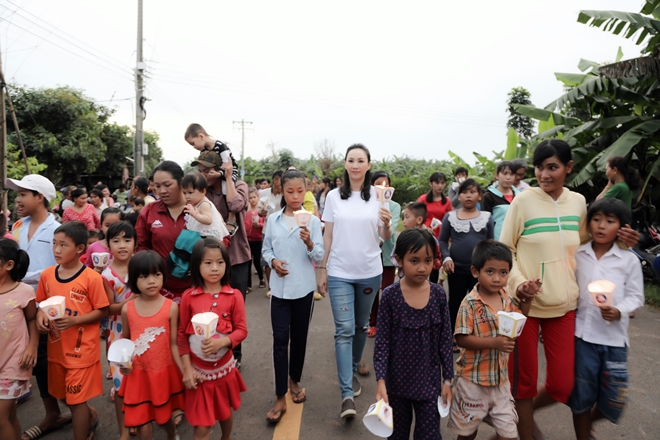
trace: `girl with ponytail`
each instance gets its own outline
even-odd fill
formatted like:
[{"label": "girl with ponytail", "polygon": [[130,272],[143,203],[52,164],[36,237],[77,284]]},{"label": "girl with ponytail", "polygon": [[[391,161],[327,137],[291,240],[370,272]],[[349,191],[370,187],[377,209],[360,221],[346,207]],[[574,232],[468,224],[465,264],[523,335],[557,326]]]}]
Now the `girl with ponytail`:
[{"label": "girl with ponytail", "polygon": [[623,201],[630,209],[632,206],[632,192],[638,189],[641,185],[641,179],[637,170],[628,165],[628,161],[623,157],[615,156],[609,158],[606,168],[606,175],[608,179],[608,183],[601,193],[598,195],[597,200],[607,197],[615,198]]},{"label": "girl with ponytail", "polygon": [[36,363],[39,334],[36,327],[35,289],[21,282],[27,271],[29,264],[28,254],[19,248],[17,241],[0,237],[0,438],[13,439],[19,437],[21,432],[19,422],[16,416],[16,400],[30,391],[30,379],[32,375],[32,369]]}]

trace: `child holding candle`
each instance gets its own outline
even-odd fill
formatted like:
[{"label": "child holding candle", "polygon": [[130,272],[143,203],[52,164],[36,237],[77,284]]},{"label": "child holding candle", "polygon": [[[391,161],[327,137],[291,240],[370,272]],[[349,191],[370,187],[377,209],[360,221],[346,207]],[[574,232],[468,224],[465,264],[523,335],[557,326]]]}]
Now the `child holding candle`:
[{"label": "child holding candle", "polygon": [[[587,227],[592,238],[590,242],[579,247],[576,254],[576,273],[579,295],[575,327],[575,384],[568,403],[573,413],[574,426],[577,440],[589,440],[593,423],[604,417],[616,424],[625,406],[629,383],[627,364],[627,352],[630,341],[628,335],[629,314],[644,304],[643,279],[642,270],[637,258],[631,253],[614,244],[621,226],[632,223],[632,214],[623,201],[612,198],[604,198],[592,204],[587,213]],[[589,292],[588,284],[598,280],[607,280],[615,284],[612,305],[597,305]]]},{"label": "child holding candle", "polygon": [[[455,329],[455,337],[461,353],[457,363],[456,379],[453,384],[453,399],[448,427],[458,435],[457,440],[471,440],[475,438],[480,424],[489,417],[496,431],[498,440],[517,439],[517,415],[513,405],[507,371],[508,355],[515,348],[515,339],[499,334],[497,312],[521,312],[527,315],[531,306],[531,299],[521,303],[509,296],[506,287],[512,264],[512,253],[506,245],[493,240],[484,240],[477,244],[472,254],[471,273],[478,281],[473,290],[463,299],[459,309]],[[530,289],[538,291],[540,287],[540,280],[526,281]]]}]

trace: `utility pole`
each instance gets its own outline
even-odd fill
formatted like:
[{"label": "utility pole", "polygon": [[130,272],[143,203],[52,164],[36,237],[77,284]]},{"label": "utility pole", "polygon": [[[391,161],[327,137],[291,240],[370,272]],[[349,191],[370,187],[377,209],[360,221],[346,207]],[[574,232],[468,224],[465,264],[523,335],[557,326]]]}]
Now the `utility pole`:
[{"label": "utility pole", "polygon": [[240,129],[242,133],[241,155],[241,166],[240,173],[241,179],[243,179],[245,174],[244,167],[244,153],[245,135],[244,137],[245,129],[245,124],[252,124],[252,122],[250,121],[246,121],[243,119],[240,121],[233,121],[233,124],[239,124],[241,125]]},{"label": "utility pole", "polygon": [[[7,194],[5,184],[7,176],[7,156],[6,135],[7,131],[6,122],[5,99],[4,92],[5,88],[4,77],[2,70],[2,52],[0,49],[0,115],[1,119],[0,128],[0,193],[2,196],[2,212],[0,215],[4,215],[4,212],[7,208]],[[0,231],[3,235],[6,231]]]},{"label": "utility pole", "polygon": [[144,85],[144,76],[145,64],[143,60],[143,0],[138,0],[138,13],[137,44],[136,69],[135,73],[136,77],[136,130],[134,144],[134,176],[144,176],[144,135],[143,131],[144,109],[144,101],[143,97]]}]

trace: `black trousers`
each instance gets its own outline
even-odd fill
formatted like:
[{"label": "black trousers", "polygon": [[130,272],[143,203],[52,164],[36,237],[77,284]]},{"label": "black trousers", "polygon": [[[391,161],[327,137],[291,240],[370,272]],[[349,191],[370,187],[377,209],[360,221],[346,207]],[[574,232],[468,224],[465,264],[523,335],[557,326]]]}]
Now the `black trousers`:
[{"label": "black trousers", "polygon": [[[249,260],[245,262],[231,266],[231,287],[240,291],[245,301],[246,295],[248,280],[250,276],[250,270],[252,262],[253,261]],[[239,344],[233,348],[233,354],[237,361],[241,362],[242,356],[242,344]]]},{"label": "black trousers", "polygon": [[33,375],[35,376],[40,394],[40,397],[45,398],[51,397],[48,391],[48,361],[47,356],[48,334],[39,334],[39,340],[36,365],[33,369]]},{"label": "black trousers", "polygon": [[[249,241],[249,244],[252,256],[252,262],[257,272],[258,277],[260,281],[264,279],[264,273],[263,269],[261,265],[262,253],[262,249],[263,241]],[[248,287],[252,287],[251,282],[252,278],[251,273],[248,278]]]},{"label": "black trousers", "polygon": [[313,312],[314,292],[311,292],[304,297],[292,300],[278,298],[272,295],[270,304],[273,335],[273,360],[275,376],[275,390],[278,397],[283,396],[287,393],[289,376],[296,383],[300,382],[305,358],[308,332]]},{"label": "black trousers", "polygon": [[448,276],[449,298],[448,302],[452,329],[452,334],[454,333],[457,316],[462,300],[466,295],[475,285],[477,281],[471,274],[453,273]]}]

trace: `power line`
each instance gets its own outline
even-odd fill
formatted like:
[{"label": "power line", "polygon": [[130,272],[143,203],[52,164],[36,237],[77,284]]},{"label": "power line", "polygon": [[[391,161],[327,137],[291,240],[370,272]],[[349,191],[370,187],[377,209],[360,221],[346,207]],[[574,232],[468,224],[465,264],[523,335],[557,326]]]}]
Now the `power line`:
[{"label": "power line", "polygon": [[[71,54],[84,60],[94,64],[106,70],[109,68],[91,60],[86,59],[81,55],[75,52],[53,42],[49,40],[43,40]],[[37,34],[14,23],[11,23],[11,26],[13,26],[23,30],[37,37],[42,38],[41,36]],[[126,74],[129,72],[124,72],[120,73],[115,71],[113,72],[108,72],[113,74],[120,75]],[[131,76],[130,78],[131,82],[133,79]]]},{"label": "power line", "polygon": [[[122,69],[126,67],[122,62],[115,59],[74,36],[49,23],[43,19],[9,0],[7,2],[13,5],[40,21],[52,28],[51,30],[24,16],[15,11],[13,13],[17,15],[32,24],[52,33],[58,32],[103,55],[103,57],[93,53],[91,51],[84,48],[59,35],[54,34],[59,38],[77,47],[95,57],[115,67]],[[8,7],[0,4],[4,9],[11,10]]]}]

